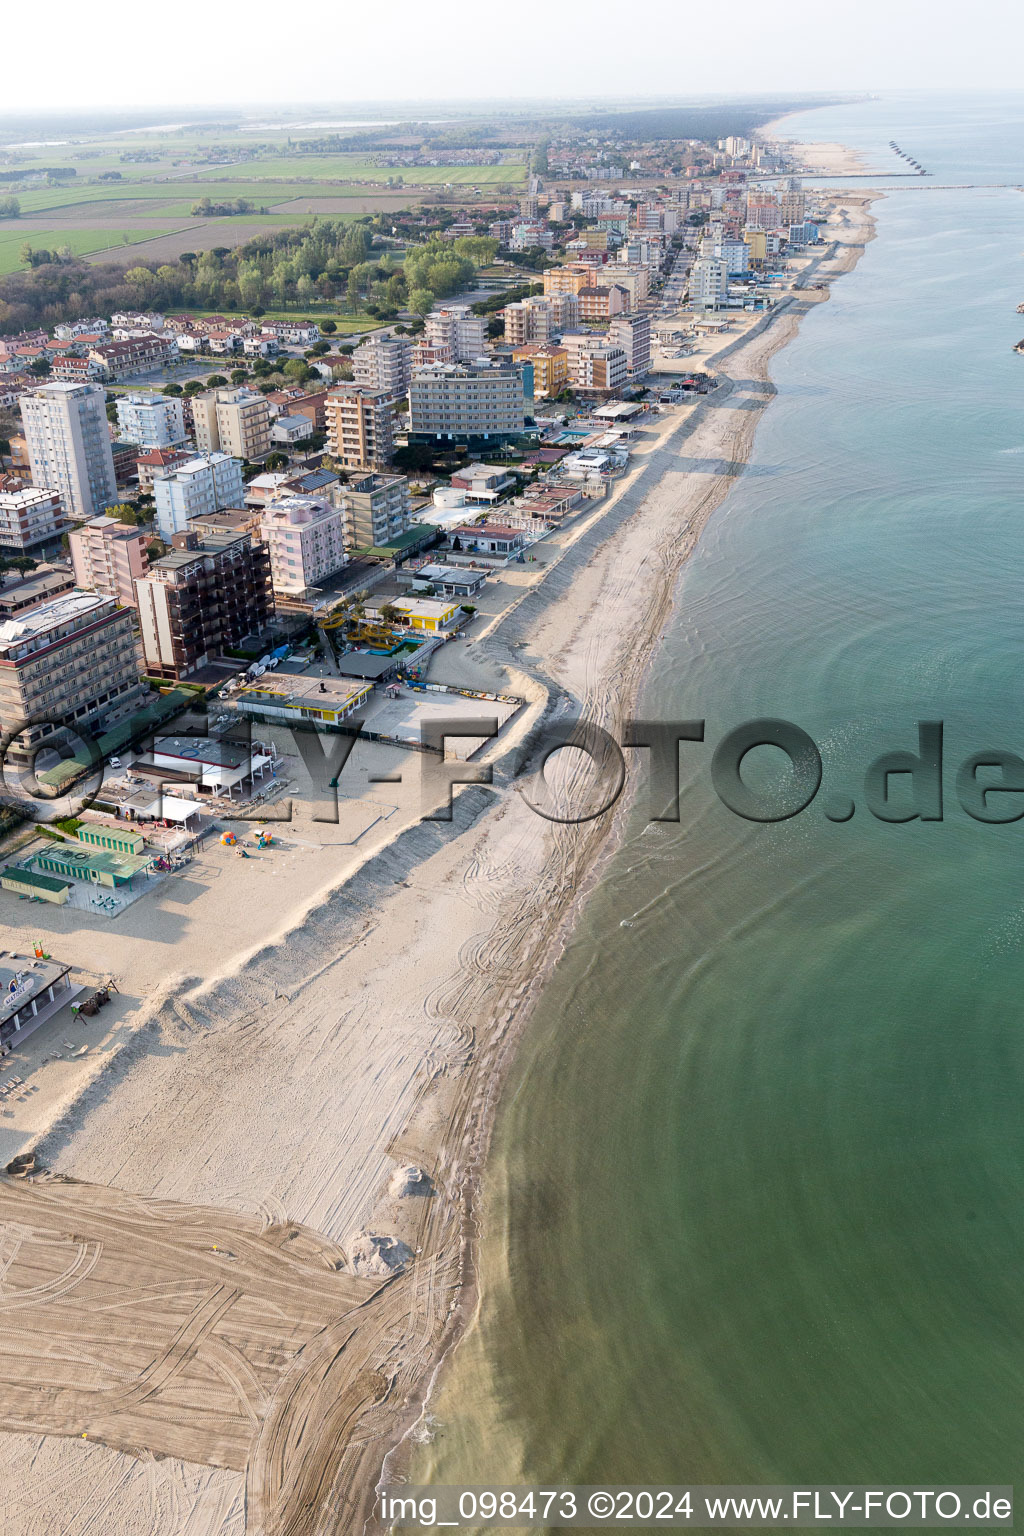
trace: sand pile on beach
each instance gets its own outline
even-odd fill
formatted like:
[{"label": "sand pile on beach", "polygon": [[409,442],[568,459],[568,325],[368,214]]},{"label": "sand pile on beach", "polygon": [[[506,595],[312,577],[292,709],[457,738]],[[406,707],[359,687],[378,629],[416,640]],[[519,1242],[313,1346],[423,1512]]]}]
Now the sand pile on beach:
[{"label": "sand pile on beach", "polygon": [[432,1182],[426,1172],[418,1165],[407,1165],[397,1169],[389,1181],[388,1192],[392,1197],[402,1198],[414,1195],[427,1195],[433,1192]]},{"label": "sand pile on beach", "polygon": [[362,1232],[351,1235],[346,1246],[351,1268],[354,1274],[361,1277],[389,1277],[403,1268],[413,1257],[411,1249],[393,1234],[381,1234],[369,1232]]}]

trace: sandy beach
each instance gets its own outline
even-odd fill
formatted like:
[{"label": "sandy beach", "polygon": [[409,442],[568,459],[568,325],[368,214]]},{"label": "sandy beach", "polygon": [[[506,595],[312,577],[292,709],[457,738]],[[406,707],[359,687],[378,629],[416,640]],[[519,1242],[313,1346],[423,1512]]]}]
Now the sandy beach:
[{"label": "sandy beach", "polygon": [[793,137],[788,133],[789,114],[765,124],[760,136],[769,142],[783,146],[793,165],[795,174],[850,176],[870,173],[879,168],[869,166],[861,153],[842,143],[823,141],[804,142]]},{"label": "sandy beach", "polygon": [[[0,1186],[5,1218],[25,1233],[0,1296],[22,1362],[45,1363],[45,1391],[5,1394],[0,1439],[9,1536],[243,1536],[306,1536],[365,1528],[384,1460],[400,1476],[402,1444],[478,1303],[474,1275],[478,1183],[503,1074],[538,993],[623,821],[635,773],[614,813],[572,826],[543,819],[528,803],[518,765],[537,722],[581,715],[620,738],[670,613],[679,572],[748,456],[757,425],[773,394],[769,362],[873,236],[870,198],[855,192],[836,203],[827,232],[836,245],[814,274],[825,287],[794,291],[766,320],[701,356],[723,382],[711,396],[656,417],[610,495],[538,548],[539,564],[503,574],[500,600],[474,623],[472,643],[444,648],[430,677],[519,695],[526,704],[485,755],[494,782],[457,791],[452,821],[423,820],[418,755],[360,743],[343,772],[337,818],[286,737],[282,741],[294,812],[268,853],[239,862],[217,846],[115,922],[33,906],[31,933],[14,921],[0,924],[0,946],[15,950],[35,936],[65,962],[117,977],[121,992],[106,1015],[78,1030],[86,1054],[44,1062],[44,1045],[24,1047],[38,1090],[0,1123],[3,1160],[35,1150],[41,1173]],[[44,1325],[13,1304],[12,1274],[53,1308]],[[148,1350],[161,1361],[148,1390],[137,1388],[134,1361]],[[583,770],[562,775],[566,793],[582,792]]]}]

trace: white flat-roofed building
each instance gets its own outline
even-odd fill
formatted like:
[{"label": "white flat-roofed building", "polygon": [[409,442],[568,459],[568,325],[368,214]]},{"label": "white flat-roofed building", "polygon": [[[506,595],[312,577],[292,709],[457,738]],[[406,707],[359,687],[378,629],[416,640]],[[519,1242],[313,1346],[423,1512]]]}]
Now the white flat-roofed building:
[{"label": "white flat-roofed building", "polygon": [[273,766],[273,758],[269,752],[256,743],[249,745],[229,740],[214,740],[210,738],[164,737],[155,741],[152,753],[152,764],[157,768],[168,768],[193,780],[198,789],[218,793],[233,793],[264,778]]},{"label": "white flat-roofed building", "polygon": [[310,438],[314,431],[314,424],[307,415],[282,415],[276,417],[270,430],[270,439],[273,444],[289,447]]},{"label": "white flat-roofed building", "polygon": [[83,520],[97,515],[118,499],[103,387],[92,383],[51,382],[19,399],[34,486],[60,491],[65,510],[73,518]]},{"label": "white flat-roofed building", "polygon": [[21,554],[49,545],[58,545],[63,533],[72,526],[65,514],[60,493],[56,490],[28,486],[10,490],[0,489],[0,550],[11,551]]},{"label": "white flat-roofed building", "polygon": [[396,402],[408,393],[412,369],[412,344],[407,336],[372,337],[355,349],[352,358],[354,383],[359,387],[383,393]]},{"label": "white flat-roofed building", "polygon": [[133,393],[120,396],[116,403],[119,438],[148,450],[179,447],[187,441],[182,400],[153,393]]},{"label": "white flat-roofed building", "polygon": [[471,363],[485,355],[487,350],[487,321],[485,317],[475,315],[467,305],[449,305],[433,311],[425,317],[425,339],[428,345],[449,348],[453,362]]},{"label": "white flat-roofed building", "polygon": [[174,534],[185,531],[191,518],[224,509],[243,506],[245,491],[241,461],[226,454],[214,452],[206,457],[198,457],[181,466],[172,473],[155,480],[153,486],[156,525],[161,537],[168,543]]},{"label": "white flat-roofed building", "polygon": [[329,676],[322,678],[310,673],[295,675],[276,672],[267,674],[244,687],[229,700],[224,701],[229,709],[262,721],[298,724],[306,723],[309,728],[323,728],[329,730],[342,722],[371,697],[373,690],[372,682]]}]

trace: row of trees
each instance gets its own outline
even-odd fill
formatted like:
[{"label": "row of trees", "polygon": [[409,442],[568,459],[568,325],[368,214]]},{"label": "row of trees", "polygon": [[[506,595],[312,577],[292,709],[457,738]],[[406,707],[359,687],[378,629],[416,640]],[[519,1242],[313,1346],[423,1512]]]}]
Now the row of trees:
[{"label": "row of trees", "polygon": [[[217,217],[250,214],[256,211],[256,206],[250,199],[238,198],[216,203],[207,195],[191,206],[191,216],[196,217]],[[260,207],[259,212],[267,213],[266,207]]]},{"label": "row of trees", "polygon": [[478,266],[493,260],[498,244],[487,236],[473,235],[447,242],[435,236],[407,250],[404,261],[381,238],[375,246],[374,237],[384,224],[380,218],[366,217],[354,222],[315,218],[301,227],[266,232],[235,248],[220,246],[201,252],[184,252],[174,261],[124,267],[78,262],[66,247],[55,251],[33,249],[26,241],[20,259],[32,270],[0,278],[0,335],[123,308],[244,311],[257,316],[269,309],[308,308],[318,303],[342,303],[385,321],[394,319],[405,307],[421,314],[471,281]]}]

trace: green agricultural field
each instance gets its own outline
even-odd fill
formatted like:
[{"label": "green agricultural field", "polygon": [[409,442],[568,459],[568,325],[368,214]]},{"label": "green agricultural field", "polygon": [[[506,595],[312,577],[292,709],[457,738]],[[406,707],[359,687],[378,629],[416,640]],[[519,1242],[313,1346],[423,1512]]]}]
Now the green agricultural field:
[{"label": "green agricultural field", "polygon": [[[249,199],[257,206],[272,206],[277,203],[314,194],[321,189],[315,182],[298,183],[285,181],[226,181],[135,182],[124,185],[108,184],[61,188],[49,188],[18,194],[22,215],[44,212],[59,212],[63,215],[80,207],[87,211],[95,204],[136,203],[143,200],[154,205],[154,211],[173,210],[173,217],[184,208],[186,215],[193,204],[205,196],[216,202],[240,198]],[[358,188],[330,187],[331,196],[360,195]]]},{"label": "green agricultural field", "polygon": [[474,166],[421,166],[391,168],[377,164],[364,156],[334,155],[267,158],[252,163],[251,169],[254,177],[310,178],[318,180],[343,182],[349,180],[384,182],[390,177],[401,175],[407,184],[435,185],[444,183],[482,185],[501,183],[520,184],[525,180],[527,167],[520,163]]},{"label": "green agricultural field", "polygon": [[12,235],[5,221],[0,227],[0,276],[23,269],[19,253],[26,242],[34,248],[54,250],[68,245],[75,255],[85,256],[110,248],[113,256],[126,255],[130,247],[138,243],[160,237],[170,232],[164,229],[147,228],[122,231],[93,229],[55,228],[22,228]]}]

